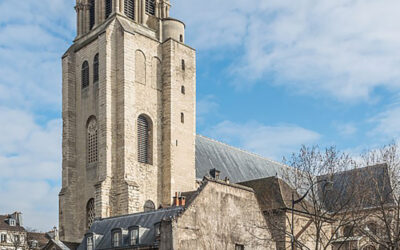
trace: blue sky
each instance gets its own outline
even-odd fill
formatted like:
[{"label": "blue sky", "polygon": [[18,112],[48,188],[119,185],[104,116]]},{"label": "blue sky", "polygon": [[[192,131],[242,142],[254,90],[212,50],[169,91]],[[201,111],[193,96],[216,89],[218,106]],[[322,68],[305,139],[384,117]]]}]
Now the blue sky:
[{"label": "blue sky", "polygon": [[[396,0],[293,0],[171,0],[173,5],[171,15],[184,21],[187,25],[186,43],[197,49],[197,132],[250,151],[278,160],[305,145],[334,145],[355,155],[368,148],[374,148],[400,138],[400,17],[398,13],[400,2]],[[0,121],[4,131],[0,135],[0,214],[9,213],[18,210],[24,212],[27,226],[48,230],[57,223],[58,199],[61,170],[61,56],[75,37],[74,1],[60,0],[0,0]]]}]

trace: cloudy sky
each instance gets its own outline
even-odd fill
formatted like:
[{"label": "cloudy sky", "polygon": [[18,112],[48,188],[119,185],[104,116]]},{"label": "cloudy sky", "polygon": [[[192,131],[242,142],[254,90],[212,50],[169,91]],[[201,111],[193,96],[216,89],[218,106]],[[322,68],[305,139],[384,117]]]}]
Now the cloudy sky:
[{"label": "cloudy sky", "polygon": [[[396,0],[214,0],[171,0],[173,5],[172,16],[179,18],[187,24],[187,43],[197,49],[198,133],[214,138],[277,160],[295,151],[303,144],[335,145],[340,149],[355,153],[387,143],[400,137],[400,17],[398,13],[400,2]],[[0,215],[18,210],[24,212],[26,226],[47,230],[57,224],[58,198],[61,170],[61,71],[60,58],[75,37],[74,0],[0,0],[0,123],[3,130],[0,136]]]}]

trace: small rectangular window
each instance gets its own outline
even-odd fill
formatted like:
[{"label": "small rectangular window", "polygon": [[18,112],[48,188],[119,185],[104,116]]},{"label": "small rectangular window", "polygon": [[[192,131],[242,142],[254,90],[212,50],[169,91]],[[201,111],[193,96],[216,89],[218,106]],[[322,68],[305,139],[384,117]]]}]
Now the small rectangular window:
[{"label": "small rectangular window", "polygon": [[93,237],[88,237],[87,240],[87,250],[93,250]]},{"label": "small rectangular window", "polygon": [[235,250],[244,250],[244,245],[238,244],[235,245]]},{"label": "small rectangular window", "polygon": [[139,243],[139,229],[137,228],[133,228],[135,229],[131,229],[130,234],[130,245],[133,246],[138,245]]},{"label": "small rectangular window", "polygon": [[6,243],[7,241],[7,235],[5,234],[1,234],[1,243]]},{"label": "small rectangular window", "polygon": [[183,71],[185,71],[186,66],[185,65],[185,60],[182,60],[181,62],[182,66],[181,66]]},{"label": "small rectangular window", "polygon": [[119,247],[120,245],[120,232],[114,232],[113,237],[113,247]]}]

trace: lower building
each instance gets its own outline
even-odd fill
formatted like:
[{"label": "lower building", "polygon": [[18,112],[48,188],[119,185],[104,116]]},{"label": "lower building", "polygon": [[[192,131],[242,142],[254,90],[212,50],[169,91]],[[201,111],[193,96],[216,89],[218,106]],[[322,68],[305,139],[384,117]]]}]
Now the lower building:
[{"label": "lower building", "polygon": [[22,250],[28,248],[27,241],[27,233],[22,223],[22,213],[16,212],[10,215],[0,215],[0,250]]}]

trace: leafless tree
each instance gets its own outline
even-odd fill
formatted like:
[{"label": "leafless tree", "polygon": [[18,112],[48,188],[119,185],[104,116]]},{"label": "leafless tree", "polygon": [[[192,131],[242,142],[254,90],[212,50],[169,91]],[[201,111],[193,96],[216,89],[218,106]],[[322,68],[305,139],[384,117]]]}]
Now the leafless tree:
[{"label": "leafless tree", "polygon": [[[339,248],[346,242],[345,238],[351,235],[346,235],[342,236],[341,232],[345,226],[355,227],[357,221],[362,219],[360,214],[353,212],[357,211],[362,203],[362,197],[357,197],[360,191],[359,184],[364,181],[358,176],[357,165],[349,154],[338,151],[335,147],[331,147],[321,150],[318,146],[310,147],[303,146],[298,153],[294,153],[288,160],[284,159],[284,163],[290,167],[283,177],[284,181],[288,183],[291,187],[292,195],[285,195],[287,204],[293,204],[284,212],[286,224],[290,226],[285,227],[284,235],[290,235],[286,239],[291,237],[297,249],[330,249],[335,241]],[[299,218],[303,218],[303,223],[299,223]],[[293,223],[294,233],[291,229]],[[297,216],[292,217],[292,213]],[[342,237],[341,241],[337,240]]]},{"label": "leafless tree", "polygon": [[25,234],[18,232],[13,232],[10,236],[10,240],[12,244],[15,249],[16,250],[20,249],[24,249],[26,246],[25,241],[26,239],[24,237]]},{"label": "leafless tree", "polygon": [[379,166],[381,167],[369,168],[370,173],[368,180],[370,184],[370,191],[363,194],[368,198],[369,206],[368,212],[369,214],[368,220],[364,220],[358,224],[357,230],[363,235],[369,238],[370,241],[380,249],[396,250],[400,249],[400,149],[398,144],[394,142],[390,144],[378,149],[367,151],[362,157],[362,164],[368,166]]}]

